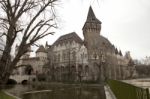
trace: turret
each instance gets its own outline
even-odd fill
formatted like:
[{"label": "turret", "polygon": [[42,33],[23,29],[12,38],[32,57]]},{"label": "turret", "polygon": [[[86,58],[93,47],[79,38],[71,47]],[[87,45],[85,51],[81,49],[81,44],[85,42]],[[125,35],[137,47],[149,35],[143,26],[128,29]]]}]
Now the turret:
[{"label": "turret", "polygon": [[36,53],[36,57],[43,58],[47,58],[47,52],[43,45],[42,45],[37,49]]},{"label": "turret", "polygon": [[130,51],[127,51],[125,55],[125,58],[129,60],[132,59],[130,55]]},{"label": "turret", "polygon": [[85,23],[82,29],[83,30],[83,34],[86,35],[86,33],[90,32],[91,33],[96,34],[94,33],[100,34],[101,28],[101,21],[98,20],[95,15],[91,6],[90,6],[87,18]]},{"label": "turret", "polygon": [[121,51],[120,49],[119,54],[121,56],[123,56]]},{"label": "turret", "polygon": [[100,35],[101,27],[101,21],[98,20],[95,15],[91,6],[90,6],[87,18],[85,23],[82,29],[83,30],[84,40],[85,44],[88,44],[86,45],[90,47],[92,43],[93,44],[95,42],[95,38],[96,38]]},{"label": "turret", "polygon": [[117,55],[119,53],[117,47],[115,50],[115,54]]},{"label": "turret", "polygon": [[49,47],[48,42],[46,40],[45,49],[47,50]]}]

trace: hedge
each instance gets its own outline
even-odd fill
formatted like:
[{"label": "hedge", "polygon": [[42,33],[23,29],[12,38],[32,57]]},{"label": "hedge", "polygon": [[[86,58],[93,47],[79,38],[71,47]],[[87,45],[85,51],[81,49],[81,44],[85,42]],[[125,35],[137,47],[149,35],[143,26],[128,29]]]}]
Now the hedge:
[{"label": "hedge", "polygon": [[146,89],[135,86],[127,83],[115,80],[107,80],[107,83],[116,97],[118,99],[150,99],[149,96],[149,91],[147,87]]}]

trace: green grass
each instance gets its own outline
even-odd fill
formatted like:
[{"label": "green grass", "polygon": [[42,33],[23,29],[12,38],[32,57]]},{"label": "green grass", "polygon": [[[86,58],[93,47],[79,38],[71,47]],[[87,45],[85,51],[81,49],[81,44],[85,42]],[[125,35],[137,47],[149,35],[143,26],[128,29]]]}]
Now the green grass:
[{"label": "green grass", "polygon": [[132,85],[127,83],[115,80],[108,80],[108,84],[113,92],[117,99],[150,99],[149,96],[149,91],[146,87],[146,89]]},{"label": "green grass", "polygon": [[2,91],[0,91],[0,99],[15,99],[15,98],[10,96],[6,94]]}]

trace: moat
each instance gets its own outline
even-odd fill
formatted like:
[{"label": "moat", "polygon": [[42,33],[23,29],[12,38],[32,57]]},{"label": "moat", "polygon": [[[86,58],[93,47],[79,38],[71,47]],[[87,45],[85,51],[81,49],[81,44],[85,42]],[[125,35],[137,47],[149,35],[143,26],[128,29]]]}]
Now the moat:
[{"label": "moat", "polygon": [[17,85],[11,88],[12,89],[5,90],[8,92],[22,99],[106,99],[104,88],[102,85],[80,85],[64,84],[44,84],[46,85],[41,84],[43,85]]}]

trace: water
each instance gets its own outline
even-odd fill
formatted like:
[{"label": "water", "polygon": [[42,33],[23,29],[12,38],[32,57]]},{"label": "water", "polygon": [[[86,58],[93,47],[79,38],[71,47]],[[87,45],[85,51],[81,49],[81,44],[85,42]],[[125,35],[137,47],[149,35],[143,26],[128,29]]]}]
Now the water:
[{"label": "water", "polygon": [[140,87],[144,88],[148,88],[150,93],[150,78],[142,78],[144,79],[140,78],[142,79],[136,79],[128,80],[124,80],[124,82],[134,85]]},{"label": "water", "polygon": [[[47,85],[38,85],[26,86],[18,85],[13,88],[10,90],[8,91],[11,92],[13,94],[18,96],[22,98],[23,99],[106,99],[104,88],[103,86],[88,86],[90,85],[85,86],[75,85],[66,85],[60,84],[62,85],[53,84],[49,84]],[[22,91],[19,91],[20,90]]]}]

